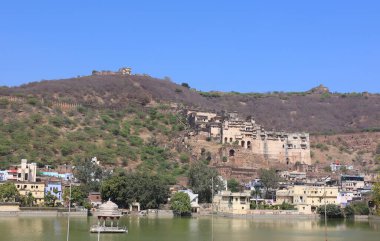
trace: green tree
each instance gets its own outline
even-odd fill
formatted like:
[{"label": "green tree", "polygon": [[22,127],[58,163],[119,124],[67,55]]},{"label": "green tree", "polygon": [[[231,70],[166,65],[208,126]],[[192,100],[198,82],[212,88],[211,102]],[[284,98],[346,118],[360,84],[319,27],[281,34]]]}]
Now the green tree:
[{"label": "green tree", "polygon": [[[326,207],[326,214],[327,218],[343,218],[344,216],[342,211],[340,207],[334,204],[327,204]],[[325,214],[325,209],[324,205],[322,205],[318,207],[317,211],[318,215],[319,213],[323,218]]]},{"label": "green tree", "polygon": [[188,194],[182,192],[178,192],[174,194],[170,201],[171,207],[171,208],[175,214],[181,216],[185,216],[191,214],[191,206],[190,199],[188,195]]},{"label": "green tree", "polygon": [[278,186],[278,184],[281,179],[277,174],[275,170],[273,169],[260,169],[259,172],[259,177],[266,190],[265,194],[268,195],[268,189],[276,189]]},{"label": "green tree", "polygon": [[227,188],[232,192],[239,192],[240,190],[240,183],[235,179],[231,179],[227,181]]},{"label": "green tree", "polygon": [[380,143],[378,144],[377,145],[375,153],[380,155]]},{"label": "green tree", "polygon": [[293,205],[284,201],[279,207],[281,210],[296,210],[295,205]]},{"label": "green tree", "polygon": [[355,215],[368,215],[369,213],[369,208],[367,204],[367,203],[359,201],[354,202],[350,203],[350,205],[353,209],[355,213]]},{"label": "green tree", "polygon": [[102,167],[93,162],[89,159],[85,158],[87,159],[77,159],[75,162],[76,168],[74,174],[75,178],[79,180],[82,185],[83,191],[86,192],[95,191],[99,191],[100,189],[100,185],[101,181],[110,176],[110,172],[106,170],[102,169]]},{"label": "green tree", "polygon": [[[213,168],[209,167],[199,160],[198,162],[194,163],[189,170],[188,176],[189,180],[189,185],[194,192],[195,193],[199,194],[199,202],[208,202],[208,203],[212,202],[212,185],[214,188],[214,193],[218,193],[216,192],[224,189],[224,185],[218,176],[217,171]],[[213,184],[211,183],[213,179]]]},{"label": "green tree", "polygon": [[188,83],[183,83],[180,85],[186,88],[190,89],[190,87]]},{"label": "green tree", "polygon": [[[86,191],[86,187],[85,187],[82,185],[78,186],[71,186],[71,205],[77,204],[77,205],[81,206],[85,203],[86,199],[88,196],[88,192]],[[68,202],[70,195],[70,190],[69,188],[65,188],[64,190],[63,199],[67,201]]]},{"label": "green tree", "polygon": [[355,211],[353,207],[350,205],[349,205],[345,207],[343,211],[346,218],[350,218],[354,216],[355,215]]},{"label": "green tree", "polygon": [[101,194],[103,200],[110,199],[121,207],[128,207],[131,203],[136,201],[140,203],[142,209],[151,208],[158,208],[160,204],[166,203],[169,195],[169,189],[167,183],[161,177],[154,175],[149,175],[145,173],[130,173],[120,172],[115,174],[111,177],[102,183],[101,188]]},{"label": "green tree", "polygon": [[46,206],[50,206],[54,207],[56,199],[58,198],[49,191],[46,194],[45,192],[44,201],[44,202]]},{"label": "green tree", "polygon": [[380,181],[378,180],[373,186],[372,188],[373,192],[373,200],[375,204],[377,215],[380,215]]},{"label": "green tree", "polygon": [[21,206],[28,207],[32,207],[34,205],[35,199],[31,192],[30,192],[25,196],[20,196],[20,200]]},{"label": "green tree", "polygon": [[13,202],[19,199],[20,195],[14,183],[9,182],[3,183],[5,184],[0,185],[0,200],[2,200],[4,202]]}]

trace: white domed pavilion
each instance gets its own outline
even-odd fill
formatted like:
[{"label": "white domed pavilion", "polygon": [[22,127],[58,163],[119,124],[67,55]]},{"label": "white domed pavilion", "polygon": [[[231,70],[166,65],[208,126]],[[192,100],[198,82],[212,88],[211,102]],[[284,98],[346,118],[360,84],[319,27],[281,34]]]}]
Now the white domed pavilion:
[{"label": "white domed pavilion", "polygon": [[[105,232],[114,233],[127,232],[127,230],[128,229],[119,227],[119,220],[122,215],[118,208],[118,206],[113,202],[109,200],[101,205],[100,204],[97,219],[98,217],[98,224],[92,227],[90,231],[93,232]],[[111,220],[110,221],[111,226],[107,226],[107,220]],[[116,219],[116,227],[113,226]]]}]

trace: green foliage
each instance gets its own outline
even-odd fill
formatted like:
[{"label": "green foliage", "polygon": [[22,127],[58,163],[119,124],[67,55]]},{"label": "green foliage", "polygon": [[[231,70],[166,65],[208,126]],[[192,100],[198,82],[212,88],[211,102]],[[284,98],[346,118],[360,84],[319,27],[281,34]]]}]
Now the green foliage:
[{"label": "green foliage", "polygon": [[296,210],[296,209],[295,205],[293,205],[284,201],[279,207],[280,210]]},{"label": "green foliage", "polygon": [[185,193],[181,192],[176,192],[172,197],[170,201],[171,207],[171,208],[176,215],[183,216],[189,215],[191,212],[191,205],[189,196]]},{"label": "green foliage", "polygon": [[325,93],[321,94],[321,98],[320,96],[321,100],[324,100],[329,98],[332,96],[328,93]]},{"label": "green foliage", "polygon": [[186,88],[190,89],[190,87],[188,83],[183,83],[180,85]]},{"label": "green foliage", "polygon": [[47,207],[48,206],[54,207],[55,203],[55,202],[57,199],[58,198],[49,191],[46,193],[45,194],[44,199],[44,203]]},{"label": "green foliage", "polygon": [[[326,214],[327,218],[342,218],[344,217],[342,209],[337,205],[333,204],[327,204],[326,207]],[[318,215],[319,213],[323,218],[325,214],[325,209],[324,205],[322,205],[318,207],[317,211]]]},{"label": "green foliage", "polygon": [[8,182],[5,183],[0,185],[0,200],[3,202],[12,202],[16,201],[19,197],[20,195],[14,183]]},{"label": "green foliage", "polygon": [[180,161],[183,163],[188,163],[190,159],[189,155],[186,153],[181,153],[179,159],[180,157]]},{"label": "green foliage", "polygon": [[324,151],[328,151],[329,149],[330,148],[326,145],[322,143],[317,143],[315,146],[316,148],[321,150],[323,152]]},{"label": "green foliage", "polygon": [[27,103],[34,106],[38,104],[39,102],[37,98],[35,97],[28,97],[27,99]]},{"label": "green foliage", "polygon": [[142,209],[151,208],[158,208],[160,204],[162,204],[166,202],[169,194],[169,190],[166,182],[161,177],[153,175],[149,175],[145,173],[129,173],[119,172],[114,175],[110,178],[103,182],[101,188],[101,195],[104,200],[109,199],[109,198],[116,203],[121,207],[128,207],[131,203],[135,201],[140,203]]},{"label": "green foliage", "polygon": [[258,173],[259,175],[259,177],[262,183],[266,189],[266,195],[268,195],[268,189],[276,189],[278,186],[279,181],[281,180],[274,169],[260,169]]},{"label": "green foliage", "polygon": [[355,215],[355,211],[353,207],[350,205],[349,205],[345,207],[343,211],[344,212],[344,216],[347,218],[350,218],[354,216]]},{"label": "green foliage", "polygon": [[208,203],[212,202],[212,180],[213,178],[214,193],[218,193],[216,192],[224,189],[224,183],[219,179],[217,171],[213,168],[209,167],[202,162],[198,161],[192,165],[189,171],[188,175],[189,181],[189,185],[193,191],[195,193],[199,194],[199,202],[208,202]]},{"label": "green foliage", "polygon": [[30,191],[26,196],[20,196],[20,205],[24,207],[32,207],[34,205],[35,199]]},{"label": "green foliage", "polygon": [[82,185],[82,190],[87,193],[91,191],[99,191],[100,189],[100,182],[110,176],[110,172],[106,170],[101,168],[100,166],[95,163],[94,163],[89,159],[77,159],[75,162],[76,170],[75,168],[74,176]]},{"label": "green foliage", "polygon": [[[83,206],[85,202],[87,197],[88,197],[88,193],[85,186],[81,185],[79,186],[72,186],[71,189],[71,205],[78,204],[76,205]],[[67,201],[69,200],[70,194],[70,188],[65,188],[64,190],[63,199]]]},{"label": "green foliage", "polygon": [[379,155],[380,155],[380,143],[378,144],[377,145],[375,153]]},{"label": "green foliage", "polygon": [[[170,109],[161,104],[159,108],[151,107],[142,108],[141,106],[132,104],[123,110],[94,109],[90,107],[81,107],[73,111],[52,110],[50,102],[45,101],[45,106],[41,103],[37,103],[32,107],[28,104],[20,103],[16,108],[1,112],[5,114],[7,118],[0,118],[0,168],[8,168],[10,164],[17,164],[22,157],[31,160],[41,165],[73,164],[73,160],[96,156],[103,165],[121,165],[126,166],[131,165],[136,166],[136,162],[141,162],[137,169],[151,173],[163,173],[166,180],[175,183],[176,177],[186,175],[188,169],[187,162],[177,163],[178,158],[181,154],[174,149],[164,147],[165,143],[178,136],[180,131],[184,130],[183,119],[180,114],[172,113]],[[141,132],[161,140],[154,143],[146,143],[142,138]],[[186,157],[182,155],[183,161]]]},{"label": "green foliage", "polygon": [[228,190],[230,190],[232,192],[239,192],[240,190],[240,183],[235,179],[231,179],[227,181],[227,186]]},{"label": "green foliage", "polygon": [[373,192],[373,200],[375,204],[376,208],[377,215],[380,215],[380,182],[378,179],[377,181],[373,186],[372,188]]},{"label": "green foliage", "polygon": [[1,98],[0,101],[0,109],[6,109],[9,104],[9,101],[7,99],[3,98]]},{"label": "green foliage", "polygon": [[210,98],[216,98],[221,96],[219,93],[215,92],[208,92],[198,91],[198,93],[202,96]]}]

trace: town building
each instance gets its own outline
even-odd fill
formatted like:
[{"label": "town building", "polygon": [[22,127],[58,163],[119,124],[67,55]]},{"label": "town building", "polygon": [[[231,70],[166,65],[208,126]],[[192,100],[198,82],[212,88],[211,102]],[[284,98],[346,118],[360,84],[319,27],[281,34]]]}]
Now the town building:
[{"label": "town building", "polygon": [[364,177],[360,176],[350,175],[341,175],[340,181],[341,183],[341,187],[342,191],[350,191],[357,192],[361,190],[365,187]]},{"label": "town building", "polygon": [[181,192],[186,193],[189,197],[190,198],[191,210],[194,213],[198,213],[200,208],[199,204],[198,203],[198,194],[195,194],[191,191],[193,190],[179,190],[179,192]]},{"label": "town building", "polygon": [[337,199],[338,205],[343,208],[350,204],[353,201],[359,201],[363,198],[362,197],[361,193],[355,193],[351,191],[340,191]]},{"label": "town building", "polygon": [[37,164],[35,163],[27,163],[27,161],[26,159],[22,159],[21,161],[21,165],[18,166],[17,171],[17,181],[22,182],[36,182],[37,170]]},{"label": "town building", "polygon": [[315,213],[317,208],[322,205],[327,204],[334,204],[338,205],[338,197],[339,191],[337,186],[318,186],[298,185],[294,185],[281,190],[276,190],[276,204],[281,205],[283,202],[291,204],[296,206],[299,212],[308,213]]},{"label": "town building", "polygon": [[102,204],[101,193],[99,192],[90,192],[88,196],[88,200],[91,205],[93,206],[91,207],[97,207]]},{"label": "town building", "polygon": [[40,205],[44,203],[45,184],[44,183],[26,182],[16,182],[15,185],[20,194],[21,195],[26,196],[30,193],[31,193],[35,200],[35,204]]},{"label": "town building", "polygon": [[56,171],[40,171],[40,174],[41,176],[52,177],[58,178],[64,181],[69,181],[73,179],[74,177],[72,173],[60,173]]},{"label": "town building", "polygon": [[214,211],[222,213],[239,214],[245,214],[248,212],[246,211],[250,209],[250,198],[251,194],[249,190],[242,192],[240,192],[222,191],[214,196],[213,200],[214,210]]},{"label": "town building", "polygon": [[57,198],[57,201],[62,202],[63,199],[62,186],[60,181],[49,181],[46,183],[45,192],[45,196],[48,192]]},{"label": "town building", "polygon": [[1,171],[0,169],[0,182],[2,182],[7,181],[8,175],[8,171],[4,170]]},{"label": "town building", "polygon": [[7,180],[12,181],[17,181],[17,168],[18,170],[17,166],[11,166],[7,171],[8,175],[7,176]]},{"label": "town building", "polygon": [[348,165],[340,164],[338,161],[334,163],[331,163],[330,167],[332,172],[334,172],[346,169],[347,170],[353,170],[353,166],[352,165]]}]

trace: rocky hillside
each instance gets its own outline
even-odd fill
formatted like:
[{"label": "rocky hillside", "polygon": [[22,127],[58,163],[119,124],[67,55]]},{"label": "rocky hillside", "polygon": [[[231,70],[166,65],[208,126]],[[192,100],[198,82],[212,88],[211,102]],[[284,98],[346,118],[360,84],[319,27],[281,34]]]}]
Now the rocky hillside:
[{"label": "rocky hillside", "polygon": [[[235,111],[247,116],[252,115],[268,130],[272,129],[321,133],[357,132],[353,138],[349,135],[313,135],[312,139],[313,161],[328,164],[335,160],[358,163],[364,161],[369,164],[371,171],[379,161],[379,154],[376,148],[379,141],[378,131],[380,126],[380,95],[367,93],[333,94],[325,87],[320,86],[307,92],[297,93],[241,93],[203,92],[192,89],[185,85],[177,85],[168,79],[163,80],[141,75],[123,76],[117,74],[107,76],[92,76],[52,81],[44,81],[11,88],[0,86],[0,168],[6,167],[13,163],[18,163],[21,158],[26,158],[42,165],[50,164],[69,163],[78,158],[87,158],[95,156],[105,165],[118,166],[128,169],[134,169],[163,174],[172,182],[186,173],[191,158],[198,154],[192,153],[181,143],[187,127],[184,118],[180,113],[182,107],[218,111],[222,110]],[[369,130],[373,133],[365,134],[362,130]],[[358,139],[356,135],[363,135]]]},{"label": "rocky hillside", "polygon": [[380,130],[380,95],[367,93],[330,93],[326,87],[320,86],[309,91],[284,93],[280,92],[267,93],[203,92],[172,83],[169,79],[163,80],[141,75],[122,76],[117,74],[108,76],[90,76],[61,80],[36,82],[12,88],[0,87],[0,96],[16,96],[24,98],[34,98],[38,101],[42,99],[47,103],[51,101],[80,104],[85,107],[122,109],[131,103],[136,103],[144,106],[159,103],[169,102],[181,104],[188,107],[217,111],[223,110],[239,112],[246,116],[253,115],[257,121],[267,129],[294,131],[302,130],[314,133],[331,133],[354,132],[365,130],[374,131]]}]

